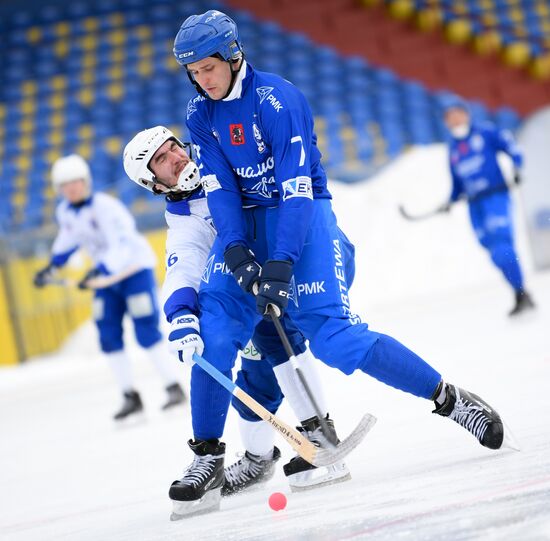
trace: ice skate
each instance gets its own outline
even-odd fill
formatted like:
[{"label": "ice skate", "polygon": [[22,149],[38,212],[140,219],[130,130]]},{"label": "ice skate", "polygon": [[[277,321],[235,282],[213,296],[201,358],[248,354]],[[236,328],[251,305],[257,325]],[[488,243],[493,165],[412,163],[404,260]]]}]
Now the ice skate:
[{"label": "ice skate", "polygon": [[511,317],[519,316],[518,315],[529,311],[535,308],[535,305],[530,295],[522,290],[515,293],[515,305],[508,315]]},{"label": "ice skate", "polygon": [[503,423],[498,413],[478,396],[451,384],[446,384],[446,392],[445,401],[440,405],[436,404],[436,408],[433,413],[450,418],[474,435],[479,442],[485,447],[492,449],[501,449],[504,439],[504,432]]},{"label": "ice skate", "polygon": [[114,416],[114,420],[119,421],[126,419],[130,416],[133,416],[143,411],[143,404],[141,400],[140,395],[136,391],[132,390],[130,391],[124,392],[124,400],[123,404],[121,408]]},{"label": "ice skate", "polygon": [[169,496],[173,503],[173,509],[170,520],[175,521],[191,516],[210,512],[220,509],[221,489],[224,482],[224,467],[225,443],[200,440],[189,440],[188,444],[195,455],[193,461],[184,474],[182,478],[173,482],[169,491]]},{"label": "ice skate", "polygon": [[[284,465],[283,469],[289,483],[292,492],[296,492],[309,490],[346,481],[351,479],[351,475],[349,470],[344,462],[340,461],[328,466],[316,467],[309,463],[301,457],[297,455]],[[315,417],[303,422],[301,427],[297,427],[310,441],[323,448],[327,448],[331,445],[322,431],[319,418]],[[334,427],[334,422],[327,416],[326,420],[328,426],[333,432],[333,439],[339,442]]]},{"label": "ice skate", "polygon": [[178,405],[185,403],[186,399],[185,393],[182,388],[177,382],[173,384],[169,385],[166,389],[168,396],[167,402],[162,406],[162,410],[166,410]]},{"label": "ice skate", "polygon": [[252,454],[246,451],[241,459],[225,469],[225,482],[222,488],[222,496],[229,496],[247,489],[253,486],[262,484],[270,480],[274,476],[276,462],[280,459],[281,455],[280,450],[276,447],[266,455],[261,456]]}]

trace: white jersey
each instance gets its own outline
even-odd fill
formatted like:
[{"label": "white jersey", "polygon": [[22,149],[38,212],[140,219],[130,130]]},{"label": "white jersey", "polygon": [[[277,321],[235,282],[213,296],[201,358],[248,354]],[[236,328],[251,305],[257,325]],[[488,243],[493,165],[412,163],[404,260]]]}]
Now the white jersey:
[{"label": "white jersey", "polygon": [[165,314],[169,320],[179,309],[189,308],[193,311],[197,311],[196,296],[199,289],[202,274],[211,248],[216,237],[216,232],[209,212],[205,193],[201,191],[190,199],[176,202],[168,201],[165,216],[168,227],[166,246],[166,276],[162,290]]},{"label": "white jersey", "polygon": [[52,262],[61,266],[76,249],[81,248],[86,250],[96,266],[102,266],[109,274],[116,274],[130,267],[141,269],[155,268],[156,262],[155,254],[146,239],[137,231],[134,219],[125,206],[115,198],[105,193],[94,193],[88,202],[78,208],[65,201],[61,202],[56,209],[56,217],[60,228],[52,249]]}]

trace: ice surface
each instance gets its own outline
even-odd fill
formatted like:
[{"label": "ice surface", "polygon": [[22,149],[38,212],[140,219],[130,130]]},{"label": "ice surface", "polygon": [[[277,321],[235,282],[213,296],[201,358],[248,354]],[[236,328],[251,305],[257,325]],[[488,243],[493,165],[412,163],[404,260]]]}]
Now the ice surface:
[{"label": "ice surface", "polygon": [[[449,182],[442,147],[415,149],[382,173],[377,180],[357,186],[332,185],[340,224],[357,246],[357,276],[352,292],[352,306],[374,328],[395,336],[429,361],[450,381],[481,395],[501,413],[519,440],[523,451],[490,451],[481,447],[472,436],[453,422],[430,414],[432,404],[388,387],[360,373],[349,378],[319,363],[332,413],[340,434],[346,437],[366,410],[378,416],[378,422],[361,446],[348,458],[352,481],[306,493],[291,494],[281,469],[265,488],[224,500],[219,512],[171,523],[168,487],[192,459],[185,442],[191,436],[189,407],[161,413],[164,394],[159,380],[143,354],[130,339],[137,385],[147,410],[144,422],[131,426],[116,426],[110,419],[120,400],[107,366],[100,357],[93,326],[88,323],[75,334],[60,353],[0,371],[0,540],[45,540],[182,540],[333,541],[356,540],[550,540],[550,273],[533,274],[518,204],[518,241],[529,287],[539,307],[534,314],[514,322],[505,316],[513,301],[509,290],[474,239],[464,207],[459,206],[450,214],[418,223],[405,222],[396,211],[400,202],[412,212],[429,211],[446,197]],[[235,416],[231,411],[227,426],[228,462],[241,450]],[[288,496],[287,509],[277,513],[268,508],[268,496],[278,490]],[[293,414],[284,404],[279,413],[282,418],[294,423]],[[289,447],[279,439],[284,461],[293,456]],[[186,381],[189,373],[182,366],[182,379]]]}]

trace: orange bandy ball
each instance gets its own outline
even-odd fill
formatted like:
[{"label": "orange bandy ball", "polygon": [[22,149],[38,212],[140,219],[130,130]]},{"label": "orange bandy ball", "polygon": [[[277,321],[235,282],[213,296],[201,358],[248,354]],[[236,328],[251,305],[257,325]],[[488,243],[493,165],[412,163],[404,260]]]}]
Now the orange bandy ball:
[{"label": "orange bandy ball", "polygon": [[268,502],[271,509],[275,511],[283,510],[286,506],[287,502],[287,499],[285,495],[279,492],[274,492],[269,498]]}]

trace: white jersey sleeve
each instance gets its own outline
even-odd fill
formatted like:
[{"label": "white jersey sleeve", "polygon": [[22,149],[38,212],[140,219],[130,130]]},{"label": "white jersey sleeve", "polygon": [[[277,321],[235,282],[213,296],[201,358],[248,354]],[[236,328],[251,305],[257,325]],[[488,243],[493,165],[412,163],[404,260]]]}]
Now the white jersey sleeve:
[{"label": "white jersey sleeve", "polygon": [[197,295],[201,279],[209,253],[215,239],[216,235],[205,197],[188,201],[182,201],[174,203],[169,202],[165,215],[168,228],[166,244],[166,276],[162,290],[165,314],[169,322],[176,313],[186,310],[198,314],[198,306]]},{"label": "white jersey sleeve", "polygon": [[138,269],[154,268],[156,260],[153,250],[145,238],[137,231],[134,219],[130,213],[122,203],[110,195],[102,193],[95,193],[89,202],[77,208],[64,202],[58,208],[57,214],[60,230],[53,246],[53,261],[59,261],[69,253],[78,247],[86,250],[96,266],[100,266],[110,274],[116,274],[130,267],[134,267]]}]

